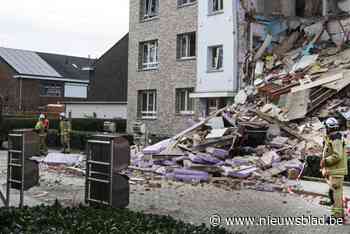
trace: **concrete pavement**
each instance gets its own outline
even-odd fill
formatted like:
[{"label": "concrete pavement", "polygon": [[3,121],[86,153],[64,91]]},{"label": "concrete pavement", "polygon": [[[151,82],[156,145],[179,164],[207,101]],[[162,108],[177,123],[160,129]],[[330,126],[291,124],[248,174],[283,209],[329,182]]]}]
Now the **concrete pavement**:
[{"label": "concrete pavement", "polygon": [[[130,202],[129,209],[154,214],[167,215],[195,224],[199,224],[204,223],[209,225],[210,216],[218,214],[223,218],[236,216],[247,217],[265,217],[269,216],[280,217],[298,217],[303,215],[308,216],[320,217],[330,213],[328,209],[319,205],[318,204],[320,197],[305,196],[273,192],[260,192],[253,190],[244,189],[227,191],[208,184],[192,186],[192,185],[163,180],[159,180],[159,178],[154,178],[153,183],[159,184],[151,189],[150,186],[139,184],[131,185]],[[84,178],[77,176],[68,176],[58,171],[50,171],[42,169],[41,172],[40,186],[35,187],[26,192],[25,199],[25,204],[32,206],[41,203],[51,204],[58,198],[63,204],[70,205],[75,205],[84,200]],[[230,226],[222,225],[227,229],[234,232],[245,233],[310,233],[314,232],[321,233],[350,233],[350,226],[344,226],[335,227],[325,226],[246,226],[238,225]],[[6,172],[5,174],[6,162],[4,159],[5,152],[0,152],[0,184],[2,185],[6,179]],[[16,196],[14,196],[13,202],[16,202]]]}]

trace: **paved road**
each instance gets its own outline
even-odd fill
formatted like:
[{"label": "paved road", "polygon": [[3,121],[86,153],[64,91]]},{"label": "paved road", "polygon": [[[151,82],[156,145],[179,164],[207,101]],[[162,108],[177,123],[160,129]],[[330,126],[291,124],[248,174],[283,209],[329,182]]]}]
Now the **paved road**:
[{"label": "paved road", "polygon": [[[154,180],[153,184],[157,185],[152,187],[140,184],[131,185],[130,203],[129,208],[133,210],[156,214],[167,215],[195,224],[199,224],[204,223],[209,225],[209,217],[214,214],[219,214],[223,217],[239,216],[264,217],[270,216],[279,217],[293,217],[313,215],[315,217],[320,217],[329,212],[327,209],[318,205],[319,198],[315,197],[306,197],[290,194],[285,194],[274,192],[260,192],[245,189],[232,191],[228,191],[209,185],[199,185],[195,186],[187,184],[178,183],[162,180]],[[25,201],[27,205],[35,205],[42,202],[50,204],[57,198],[67,205],[76,204],[83,201],[84,181],[83,177],[72,176],[68,176],[64,174],[42,170],[41,175],[40,186],[33,188],[26,193]],[[350,226],[333,227],[325,226],[243,226],[224,226],[233,232],[246,233],[299,233],[350,233]],[[3,184],[5,180],[5,167],[4,152],[0,152],[0,183]],[[13,203],[19,196],[13,196]]]}]

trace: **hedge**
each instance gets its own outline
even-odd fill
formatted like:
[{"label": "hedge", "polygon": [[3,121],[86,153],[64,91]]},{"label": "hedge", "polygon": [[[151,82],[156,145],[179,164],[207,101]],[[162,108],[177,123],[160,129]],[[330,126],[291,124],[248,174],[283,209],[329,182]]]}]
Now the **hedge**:
[{"label": "hedge", "polygon": [[[103,131],[103,125],[105,121],[111,121],[116,123],[117,132],[126,132],[126,120],[120,119],[109,120],[93,119],[72,119],[72,129],[78,131],[88,131],[92,132],[97,131]],[[12,129],[29,128],[33,128],[37,122],[37,118],[9,118],[5,117],[3,120],[3,124],[0,128],[1,131],[7,132]],[[58,129],[59,125],[59,119],[49,119],[50,123],[50,129]]]},{"label": "hedge", "polygon": [[[95,132],[90,132],[76,131],[72,131],[71,135],[71,139],[70,144],[71,142],[71,148],[79,150],[85,150],[87,140],[93,135],[97,133]],[[57,130],[49,130],[47,140],[48,138],[48,146],[51,147],[57,147],[61,146],[60,142],[60,138]]]},{"label": "hedge", "polygon": [[175,220],[168,216],[160,216],[131,211],[127,209],[96,208],[80,206],[75,208],[65,208],[57,203],[52,206],[39,206],[30,208],[26,207],[21,209],[17,208],[0,208],[0,233],[24,233],[29,234],[52,233],[74,233],[79,234],[106,233],[133,233],[137,234],[156,233],[180,233],[185,234],[200,233],[207,234],[211,233],[216,234],[225,234],[229,232],[222,228],[207,228],[204,224],[197,226]]},{"label": "hedge", "polygon": [[[86,142],[89,137],[97,132],[103,131],[103,123],[107,120],[91,119],[73,119],[72,122],[71,147],[77,149],[84,150],[85,148]],[[9,132],[13,129],[19,129],[34,128],[38,118],[12,118],[5,117],[3,120],[2,126],[0,126],[0,148],[1,146],[1,142],[6,139]],[[48,135],[48,145],[51,147],[55,147],[60,146],[60,142],[58,134],[59,120],[57,119],[50,119],[50,129]],[[126,129],[126,120],[118,119],[114,120],[109,120],[116,123],[117,133],[125,133]],[[132,144],[132,138],[131,141]]]}]

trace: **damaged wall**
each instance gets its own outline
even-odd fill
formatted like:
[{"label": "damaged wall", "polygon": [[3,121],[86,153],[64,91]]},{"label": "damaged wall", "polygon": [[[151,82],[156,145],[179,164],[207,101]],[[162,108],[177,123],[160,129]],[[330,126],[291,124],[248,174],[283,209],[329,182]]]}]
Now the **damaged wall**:
[{"label": "damaged wall", "polygon": [[297,0],[290,0],[286,1],[280,0],[255,0],[257,9],[256,10],[257,13],[265,15],[278,15],[291,16],[295,16],[296,12],[295,13],[296,8],[295,5]]}]

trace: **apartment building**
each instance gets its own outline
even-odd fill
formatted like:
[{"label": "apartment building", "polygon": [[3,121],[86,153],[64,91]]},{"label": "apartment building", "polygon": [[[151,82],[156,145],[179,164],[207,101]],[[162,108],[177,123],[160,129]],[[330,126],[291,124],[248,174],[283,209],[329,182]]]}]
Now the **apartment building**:
[{"label": "apartment building", "polygon": [[[172,135],[188,127],[189,119],[196,119],[204,116],[233,102],[239,90],[255,83],[252,79],[256,60],[255,56],[264,43],[278,44],[285,38],[287,30],[296,30],[292,27],[299,22],[292,19],[300,17],[318,17],[328,11],[332,11],[331,5],[327,8],[327,0],[293,0],[287,1],[277,0],[163,0],[130,0],[130,29],[128,85],[128,128],[130,132],[133,124],[137,120],[141,120],[146,123],[148,132],[159,135]],[[271,42],[264,41],[271,36]]]},{"label": "apartment building", "polygon": [[197,32],[198,38],[197,80],[195,92],[190,95],[193,98],[199,99],[208,114],[224,106],[232,100],[240,86],[238,72],[239,67],[238,50],[239,37],[238,16],[239,1],[231,0],[207,0],[198,2],[198,28]]},{"label": "apartment building", "polygon": [[321,15],[325,7],[323,3],[328,2],[319,0],[292,0],[288,1],[278,0],[204,0],[198,1],[197,58],[197,79],[195,92],[191,93],[190,97],[200,101],[203,112],[209,114],[235,101],[234,98],[240,89],[252,84],[252,81],[246,79],[255,71],[250,70],[254,62],[254,56],[262,45],[268,34],[272,34],[271,44],[278,44],[283,36],[283,31],[287,31],[290,26],[284,19],[296,17],[316,17]]},{"label": "apartment building", "polygon": [[201,113],[199,100],[191,99],[189,94],[194,92],[197,78],[196,74],[197,62],[197,7],[198,1],[194,0],[130,0],[129,58],[128,69],[128,131],[131,131],[134,121],[141,120],[146,124],[148,133],[165,136],[170,136],[188,127],[190,120],[198,117]]}]

